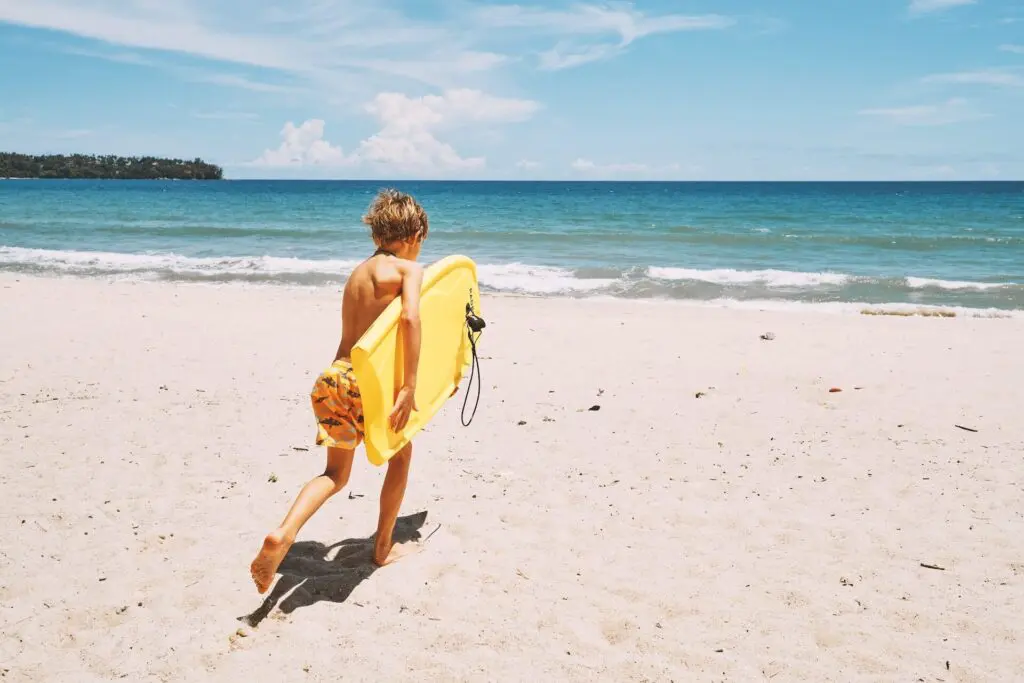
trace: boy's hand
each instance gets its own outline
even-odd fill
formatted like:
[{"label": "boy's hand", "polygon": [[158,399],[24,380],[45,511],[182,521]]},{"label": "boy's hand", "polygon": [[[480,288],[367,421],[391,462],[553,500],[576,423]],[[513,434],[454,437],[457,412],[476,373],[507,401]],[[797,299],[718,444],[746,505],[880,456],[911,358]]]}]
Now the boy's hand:
[{"label": "boy's hand", "polygon": [[389,417],[389,424],[392,430],[397,433],[405,427],[412,411],[418,410],[415,403],[415,392],[414,388],[408,387],[403,387],[399,392],[392,412]]}]

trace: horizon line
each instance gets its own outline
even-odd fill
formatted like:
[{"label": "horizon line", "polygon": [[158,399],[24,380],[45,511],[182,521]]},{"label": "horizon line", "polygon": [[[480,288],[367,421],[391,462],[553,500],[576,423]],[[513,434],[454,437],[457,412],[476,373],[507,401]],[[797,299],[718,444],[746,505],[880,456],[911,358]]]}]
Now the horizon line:
[{"label": "horizon line", "polygon": [[656,184],[769,184],[801,184],[824,183],[834,184],[901,183],[928,184],[984,183],[1024,183],[1024,178],[979,178],[923,179],[875,178],[847,179],[828,178],[812,179],[704,179],[639,178],[635,179],[615,178],[593,179],[558,178],[383,178],[249,177],[224,177],[216,179],[138,178],[62,178],[14,177],[0,176],[0,180],[36,181],[139,182],[177,182],[200,183],[235,182],[323,182],[356,183],[533,183],[590,184]]},{"label": "horizon line", "polygon": [[191,182],[256,181],[323,182],[356,182],[379,183],[410,182],[494,183],[502,182],[511,183],[712,183],[911,183],[968,183],[989,182],[1024,183],[1024,177],[1013,178],[907,179],[890,178],[842,179],[831,178],[811,179],[723,179],[621,178],[587,179],[577,178],[392,178],[327,178],[305,177],[299,178],[277,177],[225,177],[217,181],[193,181]]}]

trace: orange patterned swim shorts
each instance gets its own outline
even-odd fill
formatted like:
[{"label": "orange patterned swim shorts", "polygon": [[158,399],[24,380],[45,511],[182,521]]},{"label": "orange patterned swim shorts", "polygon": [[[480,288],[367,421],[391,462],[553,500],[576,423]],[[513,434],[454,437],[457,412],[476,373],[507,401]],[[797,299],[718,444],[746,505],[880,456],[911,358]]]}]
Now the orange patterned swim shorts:
[{"label": "orange patterned swim shorts", "polygon": [[364,420],[362,403],[353,368],[349,360],[336,360],[331,366],[320,374],[315,383],[310,395],[314,414],[317,420],[317,431],[316,444],[353,450],[361,443],[364,437]]}]

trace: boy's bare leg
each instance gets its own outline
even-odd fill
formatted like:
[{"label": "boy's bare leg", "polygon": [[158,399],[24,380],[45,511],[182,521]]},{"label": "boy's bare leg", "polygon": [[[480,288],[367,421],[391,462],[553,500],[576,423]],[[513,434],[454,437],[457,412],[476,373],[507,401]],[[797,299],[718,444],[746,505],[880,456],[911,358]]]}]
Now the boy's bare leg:
[{"label": "boy's bare leg", "polygon": [[327,464],[323,474],[312,479],[302,489],[280,526],[266,537],[261,550],[251,565],[251,574],[260,594],[269,589],[277,569],[283,560],[301,528],[326,500],[342,489],[348,482],[352,467],[354,451],[346,449],[327,447]]},{"label": "boy's bare leg", "polygon": [[410,442],[390,459],[380,498],[380,510],[373,557],[373,562],[380,567],[393,562],[409,552],[408,548],[393,545],[392,536],[406,488],[412,453],[412,445]]}]

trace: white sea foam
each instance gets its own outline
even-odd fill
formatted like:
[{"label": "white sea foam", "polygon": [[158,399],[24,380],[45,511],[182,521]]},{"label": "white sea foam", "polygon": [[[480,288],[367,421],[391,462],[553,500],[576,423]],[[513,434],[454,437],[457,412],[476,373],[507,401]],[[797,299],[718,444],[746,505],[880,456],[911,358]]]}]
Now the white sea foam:
[{"label": "white sea foam", "polygon": [[[346,276],[359,261],[353,260],[316,260],[271,256],[245,257],[189,257],[177,254],[139,254],[31,249],[12,247],[0,247],[0,265],[29,270],[37,270],[79,275],[180,276],[202,277],[207,279],[249,277],[273,279],[277,276]],[[514,263],[501,265],[478,265],[478,276],[482,286],[500,291],[530,294],[550,294],[594,291],[615,283],[615,279],[580,279],[575,277],[573,271],[561,268]]]},{"label": "white sea foam", "polygon": [[1017,283],[995,283],[968,281],[951,281],[936,279],[913,277],[907,277],[906,282],[907,286],[914,289],[931,288],[937,288],[950,291],[957,290],[977,290],[982,291],[1015,286]]},{"label": "white sea foam", "polygon": [[359,261],[337,260],[308,260],[285,257],[264,256],[252,257],[189,257],[176,254],[141,254],[47,250],[10,247],[0,247],[0,265],[20,266],[76,274],[129,274],[162,273],[215,276],[220,275],[261,275],[306,274],[311,273],[329,275],[348,273]]},{"label": "white sea foam", "polygon": [[[951,302],[960,297],[978,297],[980,293],[992,290],[1013,294],[1018,284],[941,280],[915,277],[877,278],[857,277],[839,273],[772,270],[698,269],[660,267],[571,269],[519,263],[503,264],[481,264],[477,264],[481,287],[487,291],[531,295],[573,295],[707,300],[729,292],[727,301],[738,307],[787,307],[789,298],[817,297],[822,288],[841,291],[843,285],[876,286],[894,301],[918,298],[929,289],[950,292]],[[270,256],[192,257],[171,253],[134,254],[106,252],[70,251],[0,247],[0,271],[45,272],[76,276],[100,276],[146,280],[159,279],[211,282],[279,283],[318,286],[339,284],[359,261],[355,260],[323,260]],[[922,309],[918,302],[880,305],[894,311]],[[820,305],[848,308],[862,305],[836,302]],[[773,300],[769,304],[750,297]],[[798,290],[792,296],[786,289]]]},{"label": "white sea foam", "polygon": [[620,281],[616,279],[581,279],[576,277],[573,271],[554,267],[538,266],[515,263],[503,265],[478,265],[478,277],[481,285],[501,291],[529,294],[551,294],[593,291],[608,287]]},{"label": "white sea foam", "polygon": [[785,311],[801,312],[806,311],[848,315],[852,314],[861,315],[866,311],[875,314],[883,313],[887,314],[933,316],[939,313],[953,314],[958,318],[1024,318],[1024,310],[1014,309],[981,308],[947,305],[928,305],[898,302],[888,303],[794,301],[781,299],[775,300],[741,300],[725,298],[703,301],[682,301],[678,303],[706,307],[717,307],[746,310]]},{"label": "white sea foam", "polygon": [[688,280],[727,285],[760,284],[770,287],[818,287],[824,285],[842,285],[850,279],[849,275],[834,273],[814,273],[772,270],[758,270],[746,271],[730,269],[712,269],[708,270],[651,266],[647,271],[648,277],[664,280]]}]

